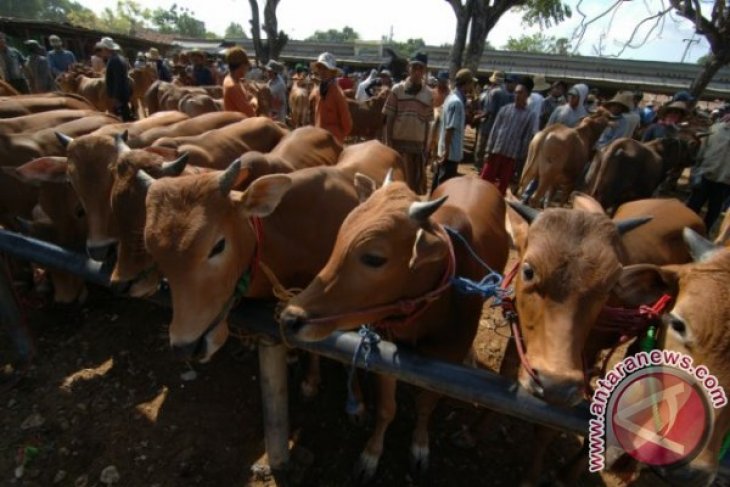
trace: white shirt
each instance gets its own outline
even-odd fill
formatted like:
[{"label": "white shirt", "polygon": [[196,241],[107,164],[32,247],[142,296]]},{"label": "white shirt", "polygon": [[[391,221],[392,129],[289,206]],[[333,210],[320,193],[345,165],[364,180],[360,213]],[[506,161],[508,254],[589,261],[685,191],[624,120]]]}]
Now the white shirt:
[{"label": "white shirt", "polygon": [[532,92],[529,97],[527,106],[528,110],[536,115],[534,120],[534,128],[533,133],[537,133],[540,129],[539,127],[540,121],[540,117],[542,112],[542,108],[544,101],[544,97],[540,94],[536,92]]}]

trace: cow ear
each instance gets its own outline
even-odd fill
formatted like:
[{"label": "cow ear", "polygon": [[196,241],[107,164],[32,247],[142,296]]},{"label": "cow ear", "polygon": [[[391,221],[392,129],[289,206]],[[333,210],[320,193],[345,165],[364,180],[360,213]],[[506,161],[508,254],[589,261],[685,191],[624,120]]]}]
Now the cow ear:
[{"label": "cow ear", "polygon": [[376,183],[373,179],[368,176],[361,173],[356,173],[354,177],[354,184],[357,191],[358,196],[360,203],[365,202],[372,194],[376,189]]},{"label": "cow ear", "polygon": [[30,161],[18,167],[3,166],[2,169],[5,173],[14,177],[21,181],[32,185],[37,186],[44,182],[63,183],[68,182],[67,169],[67,157],[58,157],[44,156]]},{"label": "cow ear", "polygon": [[605,210],[597,200],[590,196],[584,193],[580,192],[574,192],[573,205],[573,209],[579,210],[591,213],[605,214]]},{"label": "cow ear", "polygon": [[415,241],[413,246],[411,258],[409,264],[409,269],[415,269],[424,264],[441,260],[445,257],[448,251],[442,239],[436,235],[420,227],[417,232]]},{"label": "cow ear", "polygon": [[516,211],[510,204],[506,205],[505,226],[512,242],[512,246],[519,251],[521,251],[526,243],[529,226],[528,220],[521,214]]},{"label": "cow ear", "polygon": [[681,266],[658,266],[651,264],[639,264],[624,267],[617,282],[612,289],[612,293],[617,296],[623,305],[627,307],[637,307],[641,305],[650,304],[656,301],[665,294],[676,296],[678,289],[678,283],[681,270]]},{"label": "cow ear", "polygon": [[288,175],[282,174],[275,174],[262,177],[253,182],[246,191],[242,193],[238,192],[231,192],[231,197],[247,215],[253,216],[264,217],[269,215],[274,211],[281,201],[283,197],[292,185],[292,180]]}]

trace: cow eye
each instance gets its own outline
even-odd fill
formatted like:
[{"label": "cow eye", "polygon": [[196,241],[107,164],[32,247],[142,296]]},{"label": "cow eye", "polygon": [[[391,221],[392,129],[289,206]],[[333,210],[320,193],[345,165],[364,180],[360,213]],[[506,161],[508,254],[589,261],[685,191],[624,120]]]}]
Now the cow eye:
[{"label": "cow eye", "polygon": [[682,337],[684,337],[686,333],[686,326],[683,320],[673,314],[669,314],[665,319],[669,325],[676,333]]},{"label": "cow eye", "polygon": [[383,266],[387,262],[387,258],[380,256],[372,254],[363,254],[361,257],[361,262],[365,265],[369,267],[376,268]]},{"label": "cow eye", "polygon": [[211,250],[208,257],[209,259],[223,252],[225,248],[225,239],[221,238],[215,245]]},{"label": "cow eye", "polygon": [[522,266],[522,275],[523,279],[525,282],[529,282],[533,280],[535,276],[535,274],[534,270],[530,264],[528,262],[524,262]]}]

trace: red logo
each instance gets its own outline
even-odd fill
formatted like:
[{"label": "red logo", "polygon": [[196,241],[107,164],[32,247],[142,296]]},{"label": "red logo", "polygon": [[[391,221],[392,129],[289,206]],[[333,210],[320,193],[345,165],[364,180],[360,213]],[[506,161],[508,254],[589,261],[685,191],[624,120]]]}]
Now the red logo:
[{"label": "red logo", "polygon": [[611,413],[609,425],[609,438],[615,440],[621,448],[637,460],[646,464],[658,466],[670,466],[692,458],[702,449],[709,438],[712,420],[711,410],[705,394],[691,378],[679,370],[668,367],[649,367],[626,380],[614,391],[608,409]]}]

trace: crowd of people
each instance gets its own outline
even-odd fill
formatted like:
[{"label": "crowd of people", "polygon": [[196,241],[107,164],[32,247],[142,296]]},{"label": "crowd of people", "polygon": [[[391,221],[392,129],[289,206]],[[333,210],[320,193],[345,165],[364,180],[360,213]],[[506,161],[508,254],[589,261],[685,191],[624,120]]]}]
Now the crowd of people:
[{"label": "crowd of people", "polygon": [[[309,65],[297,64],[289,69],[275,59],[259,67],[253,64],[245,50],[238,46],[229,46],[218,55],[196,50],[175,53],[166,59],[154,47],[146,53],[138,53],[132,66],[112,38],[104,37],[96,44],[90,63],[92,69],[105,76],[107,93],[113,102],[114,112],[124,120],[133,120],[136,116],[130,109],[129,68],[153,67],[159,80],[168,81],[178,78],[182,84],[197,86],[222,85],[224,109],[255,116],[251,87],[243,80],[253,80],[268,84],[271,94],[270,117],[285,124],[289,116],[288,94],[292,84],[311,85],[312,124],[329,130],[341,143],[351,133],[353,123],[347,103],[348,96],[359,102],[366,102],[386,89],[382,141],[403,155],[408,186],[419,194],[427,194],[427,168],[433,163],[432,189],[458,174],[458,165],[463,162],[466,125],[470,123],[475,129],[474,165],[482,178],[495,184],[503,194],[521,174],[531,140],[536,133],[555,124],[574,127],[601,107],[610,113],[611,123],[600,136],[594,149],[600,151],[619,138],[634,137],[646,142],[673,135],[678,127],[694,110],[695,100],[686,92],[680,92],[656,111],[652,100],[643,103],[644,94],[622,90],[609,100],[600,100],[599,92],[582,83],[571,85],[559,80],[549,85],[543,76],[516,76],[495,70],[481,88],[472,71],[463,68],[451,78],[448,71],[430,72],[427,53],[419,52],[410,57],[406,77],[398,81],[387,68],[354,73],[348,68],[340,69],[333,54],[323,53]],[[693,173],[689,206],[698,211],[705,203],[709,204],[706,221],[710,227],[730,201],[730,162],[725,159],[730,143],[730,110],[728,105],[714,114],[716,122],[709,131]],[[41,93],[56,89],[56,78],[78,62],[73,53],[64,49],[62,40],[56,35],[49,36],[50,53],[36,40],[25,41],[28,56],[8,45],[4,34],[0,33],[0,75],[20,93]],[[533,180],[523,195],[528,198],[536,184]]]}]

